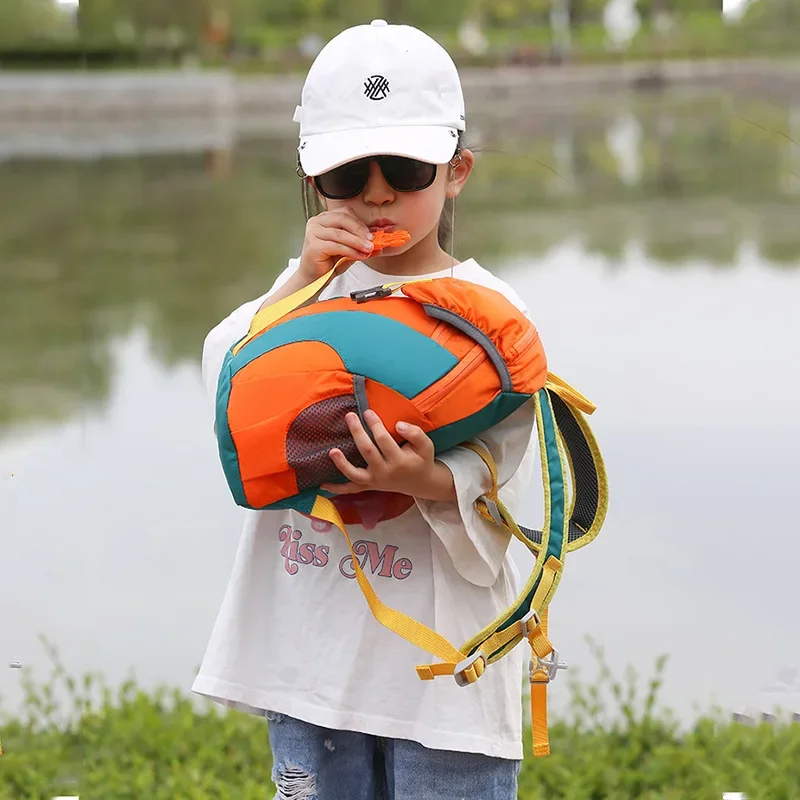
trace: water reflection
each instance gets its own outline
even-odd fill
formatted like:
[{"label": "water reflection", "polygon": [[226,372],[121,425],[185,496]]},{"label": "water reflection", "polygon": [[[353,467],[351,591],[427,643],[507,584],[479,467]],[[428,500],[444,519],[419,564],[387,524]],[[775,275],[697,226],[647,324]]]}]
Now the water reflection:
[{"label": "water reflection", "polygon": [[[797,110],[739,98],[691,94],[601,107],[571,108],[505,126],[478,120],[482,149],[472,184],[460,202],[456,249],[503,273],[529,302],[559,372],[578,382],[601,407],[597,422],[613,482],[612,515],[603,541],[576,555],[554,611],[560,646],[575,664],[585,658],[584,634],[603,642],[614,665],[632,663],[645,672],[662,651],[674,655],[667,700],[685,711],[713,695],[732,706],[746,705],[782,664],[797,660],[800,649],[791,566],[798,547],[774,500],[791,495],[794,447],[800,440],[791,400],[800,389],[797,370],[800,228],[797,224]],[[117,681],[133,667],[146,684],[163,680],[188,687],[221,597],[236,544],[238,511],[231,508],[216,463],[208,409],[199,387],[198,360],[203,336],[230,308],[260,293],[300,246],[303,223],[291,141],[271,139],[242,143],[230,157],[166,156],[93,162],[11,162],[0,165],[0,513],[0,607],[4,608],[1,658],[41,664],[40,631],[56,641],[74,670],[100,669]],[[756,631],[764,662],[749,684],[730,666],[746,657],[741,630]],[[769,581],[742,595],[766,537]],[[17,699],[19,681],[2,675],[0,694]]]},{"label": "water reflection", "polygon": [[783,184],[785,191],[791,195],[800,195],[800,106],[793,102],[789,107],[788,122],[786,134],[788,144],[786,156],[786,172]]},{"label": "water reflection", "polygon": [[639,183],[642,177],[641,153],[640,151],[642,130],[637,118],[629,112],[618,116],[609,128],[606,138],[608,148],[614,157],[618,174],[621,181],[629,187]]}]

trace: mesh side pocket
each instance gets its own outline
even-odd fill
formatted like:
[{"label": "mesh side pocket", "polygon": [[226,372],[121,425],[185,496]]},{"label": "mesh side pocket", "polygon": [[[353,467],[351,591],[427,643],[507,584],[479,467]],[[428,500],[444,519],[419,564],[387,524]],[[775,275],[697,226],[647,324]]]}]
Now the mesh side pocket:
[{"label": "mesh side pocket", "polygon": [[356,399],[351,393],[325,399],[303,410],[294,420],[288,431],[286,441],[287,463],[296,473],[298,492],[317,487],[322,483],[338,481],[344,477],[330,458],[329,451],[334,447],[340,449],[349,461],[356,466],[365,467],[366,463],[358,450],[345,420],[345,415],[349,412],[358,413]]}]

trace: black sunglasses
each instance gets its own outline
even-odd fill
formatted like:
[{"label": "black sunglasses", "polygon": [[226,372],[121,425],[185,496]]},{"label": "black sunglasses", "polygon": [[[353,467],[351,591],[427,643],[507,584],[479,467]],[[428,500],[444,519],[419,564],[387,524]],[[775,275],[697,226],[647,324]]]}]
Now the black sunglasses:
[{"label": "black sunglasses", "polygon": [[358,196],[364,189],[369,178],[370,163],[374,161],[378,164],[386,181],[396,192],[413,192],[422,190],[428,187],[434,182],[437,172],[437,165],[401,156],[380,155],[360,159],[343,165],[313,178],[317,190],[326,198],[338,200],[348,199]]}]

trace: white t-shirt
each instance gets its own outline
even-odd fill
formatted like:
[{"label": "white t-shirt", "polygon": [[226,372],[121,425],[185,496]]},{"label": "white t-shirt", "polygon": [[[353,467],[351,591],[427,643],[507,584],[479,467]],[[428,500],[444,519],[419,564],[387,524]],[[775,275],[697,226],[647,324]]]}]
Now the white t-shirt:
[{"label": "white t-shirt", "polygon": [[[382,737],[410,739],[430,748],[481,753],[511,759],[522,759],[522,669],[526,646],[522,641],[509,655],[489,666],[478,683],[462,688],[449,675],[421,682],[414,666],[438,660],[377,623],[354,577],[350,552],[339,530],[293,511],[247,511],[232,574],[193,691],[228,706],[253,713],[278,712],[327,728],[358,731]],[[459,648],[507,608],[521,589],[520,578],[508,549],[510,536],[482,518],[474,509],[474,500],[490,487],[488,469],[474,452],[457,447],[437,457],[452,471],[459,504],[419,500],[401,516],[369,529],[350,525],[350,533],[365,572],[381,600],[429,626]],[[530,483],[538,449],[533,406],[530,402],[479,438],[497,460],[503,502],[516,517]],[[218,376],[227,350],[246,333],[257,308],[298,268],[294,258],[268,293],[240,307],[207,334],[202,357],[203,377],[213,409]],[[404,278],[376,272],[358,261],[325,288],[321,300]],[[453,267],[453,275],[500,291],[528,315],[523,303],[508,285],[470,259]]]}]

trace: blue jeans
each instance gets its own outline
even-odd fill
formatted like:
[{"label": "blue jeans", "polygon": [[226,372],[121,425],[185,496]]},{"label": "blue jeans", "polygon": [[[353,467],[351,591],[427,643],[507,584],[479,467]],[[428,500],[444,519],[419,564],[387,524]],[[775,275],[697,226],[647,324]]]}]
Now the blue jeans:
[{"label": "blue jeans", "polygon": [[522,762],[477,754],[429,749],[413,741],[378,737],[355,732],[330,730],[284,715],[268,712],[269,734],[274,763],[272,778],[278,790],[274,800],[516,800],[518,775]]}]

